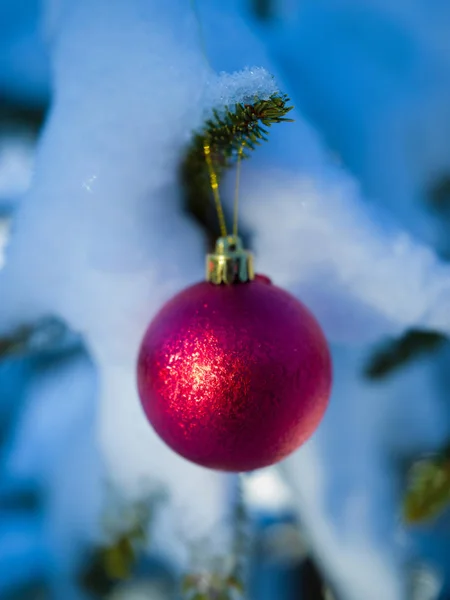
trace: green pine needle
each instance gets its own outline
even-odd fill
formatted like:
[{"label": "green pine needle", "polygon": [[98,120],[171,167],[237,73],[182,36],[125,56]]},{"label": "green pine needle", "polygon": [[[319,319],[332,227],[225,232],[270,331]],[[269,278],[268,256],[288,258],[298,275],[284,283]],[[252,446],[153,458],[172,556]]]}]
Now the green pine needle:
[{"label": "green pine needle", "polygon": [[419,523],[433,519],[437,517],[446,509],[450,506],[450,459],[446,453],[429,459],[424,459],[415,463],[410,470],[408,483],[403,504],[403,514],[405,521],[411,524]]},{"label": "green pine needle", "polygon": [[412,329],[408,331],[401,337],[381,345],[370,358],[364,369],[364,375],[369,379],[375,380],[384,378],[390,375],[399,369],[429,353],[438,351],[448,342],[448,338],[437,332]]},{"label": "green pine needle", "polygon": [[223,111],[213,110],[212,116],[206,120],[202,129],[194,134],[190,144],[187,149],[181,168],[181,179],[185,194],[187,209],[192,214],[205,226],[209,226],[210,202],[211,189],[208,169],[205,161],[204,150],[205,143],[209,144],[213,167],[219,182],[226,170],[234,165],[242,148],[242,158],[248,158],[252,151],[268,139],[269,129],[273,124],[293,121],[285,116],[292,110],[293,106],[289,106],[289,98],[284,94],[276,94],[265,100],[260,100],[256,98],[252,104],[236,104],[234,108],[226,107]]},{"label": "green pine needle", "polygon": [[57,352],[69,347],[76,346],[79,340],[71,339],[70,332],[64,323],[54,317],[45,317],[33,323],[23,325],[14,330],[10,334],[0,338],[0,360],[8,358],[48,352]]}]

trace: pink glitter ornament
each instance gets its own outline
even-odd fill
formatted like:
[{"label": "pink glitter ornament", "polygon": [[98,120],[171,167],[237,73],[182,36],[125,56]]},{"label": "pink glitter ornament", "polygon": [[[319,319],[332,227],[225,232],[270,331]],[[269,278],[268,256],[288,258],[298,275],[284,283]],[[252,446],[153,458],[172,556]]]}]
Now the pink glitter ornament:
[{"label": "pink glitter ornament", "polygon": [[143,408],[153,428],[171,448],[185,458],[205,467],[234,472],[249,471],[276,463],[295,450],[310,437],[317,427],[327,407],[331,386],[331,360],[327,343],[319,325],[307,308],[293,296],[272,284],[266,276],[253,277],[251,255],[242,249],[239,238],[230,236],[218,240],[215,254],[208,256],[207,271],[209,280],[188,288],[177,295],[165,305],[150,325],[142,342],[138,363],[138,386]]}]

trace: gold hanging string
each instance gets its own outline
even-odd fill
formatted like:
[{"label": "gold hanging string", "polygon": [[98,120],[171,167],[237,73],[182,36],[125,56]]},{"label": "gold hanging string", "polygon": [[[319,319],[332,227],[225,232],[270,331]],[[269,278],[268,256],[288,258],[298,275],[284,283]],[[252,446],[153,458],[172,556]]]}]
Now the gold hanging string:
[{"label": "gold hanging string", "polygon": [[215,203],[222,238],[227,236],[227,231],[225,219],[222,205],[219,192],[218,180],[217,175],[214,169],[212,160],[211,155],[211,151],[210,146],[208,141],[204,141],[204,152],[209,174],[211,186]]},{"label": "gold hanging string", "polygon": [[238,237],[238,223],[239,201],[239,190],[240,182],[241,164],[245,142],[243,141],[239,149],[238,153],[236,171],[236,180],[235,187],[234,206],[233,229],[233,235]]}]

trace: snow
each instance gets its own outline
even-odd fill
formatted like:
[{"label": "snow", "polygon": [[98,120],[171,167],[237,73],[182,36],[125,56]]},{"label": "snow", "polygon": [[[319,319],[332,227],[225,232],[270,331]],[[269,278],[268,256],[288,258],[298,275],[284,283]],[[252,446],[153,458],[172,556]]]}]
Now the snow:
[{"label": "snow", "polygon": [[289,475],[288,479],[292,485],[301,507],[301,514],[311,535],[315,556],[319,563],[331,576],[331,581],[338,594],[342,594],[348,600],[356,600],[362,597],[372,600],[397,600],[404,597],[401,578],[393,553],[382,553],[364,526],[367,520],[365,501],[353,494],[353,506],[348,505],[347,509],[355,511],[350,516],[348,528],[341,522],[341,531],[335,531],[337,523],[326,517],[326,508],[323,504],[325,498],[332,496],[327,490],[324,478],[324,471],[320,454],[312,443],[300,451],[291,458],[287,467]]},{"label": "snow", "polygon": [[325,419],[311,441],[282,465],[282,469],[295,492],[300,513],[314,545],[317,556],[333,574],[335,585],[350,600],[361,598],[361,590],[366,586],[366,598],[375,600],[381,597],[394,600],[405,597],[408,580],[405,565],[417,557],[418,550],[409,532],[403,527],[400,516],[401,488],[397,467],[416,455],[437,450],[448,438],[450,431],[444,393],[437,391],[433,371],[436,362],[431,359],[419,362],[400,372],[390,380],[371,385],[362,377],[362,353],[348,347],[337,347],[333,355],[335,376],[333,393]]},{"label": "snow", "polygon": [[[226,547],[228,477],[192,466],[167,449],[144,420],[135,388],[135,362],[140,340],[153,314],[174,292],[203,277],[204,239],[194,223],[183,213],[176,177],[180,156],[192,133],[212,106],[270,96],[278,87],[294,97],[293,123],[274,126],[270,141],[242,166],[242,222],[251,232],[258,267],[305,301],[318,317],[335,348],[335,386],[329,412],[313,440],[283,465],[284,475],[295,492],[294,501],[328,577],[346,600],[403,600],[409,575],[405,565],[415,550],[406,532],[398,524],[399,483],[395,459],[438,447],[450,433],[443,392],[436,383],[436,364],[423,363],[376,387],[361,378],[361,362],[372,342],[414,326],[450,333],[450,268],[437,257],[426,212],[417,201],[436,172],[444,171],[448,137],[433,127],[433,144],[419,143],[406,159],[402,155],[410,135],[418,139],[435,122],[445,121],[446,81],[437,68],[446,61],[444,35],[433,41],[412,13],[405,19],[406,3],[394,9],[380,2],[352,3],[306,2],[293,27],[263,41],[240,14],[240,2],[198,2],[206,49],[216,76],[205,59],[194,16],[186,1],[84,0],[54,2],[45,24],[52,57],[54,99],[38,148],[32,184],[18,207],[1,277],[0,331],[51,314],[63,319],[84,338],[93,365],[86,358],[35,381],[7,462],[8,477],[45,483],[50,491],[46,540],[65,555],[58,568],[68,578],[81,548],[73,539],[90,541],[100,509],[103,471],[132,499],[140,496],[148,483],[171,491],[155,532],[154,547],[184,567],[194,544],[209,537],[211,554]],[[368,5],[379,16],[373,38],[343,40],[351,23],[367,23]],[[435,55],[433,81],[404,104],[428,70],[426,58]],[[294,45],[293,37],[299,40],[289,68],[281,72],[276,65]],[[320,51],[324,40],[316,32],[327,31],[331,51]],[[285,503],[285,494],[266,497],[266,503]],[[338,153],[353,172],[345,170],[328,148]],[[90,490],[84,503],[76,501],[79,489]],[[386,58],[396,56],[394,76]],[[418,53],[422,70],[413,73]],[[400,34],[407,19],[406,41]],[[424,114],[416,129],[417,114]]]},{"label": "snow", "polygon": [[320,127],[320,131],[331,147],[359,179],[367,196],[388,207],[407,229],[426,242],[436,244],[436,221],[425,206],[429,185],[449,170],[448,106],[450,90],[448,76],[449,49],[447,31],[450,16],[447,5],[439,1],[430,12],[421,1],[388,3],[384,0],[363,3],[345,0],[316,2],[305,0],[296,19],[292,19],[273,39],[271,49],[281,64],[307,116]]},{"label": "snow", "polygon": [[[178,210],[181,200],[173,179],[184,144],[201,117],[203,88],[210,73],[203,62],[192,27],[192,16],[182,2],[169,2],[165,7],[147,2],[85,2],[63,5],[53,19],[58,31],[50,32],[53,44],[56,97],[38,150],[33,185],[15,214],[15,230],[0,283],[3,295],[0,316],[3,329],[50,314],[63,318],[77,332],[82,334],[100,374],[100,401],[97,432],[109,477],[132,498],[141,494],[145,478],[168,487],[172,493],[162,525],[167,524],[160,546],[184,565],[190,544],[205,537],[214,528],[226,530],[228,477],[200,469],[176,456],[158,439],[146,421],[140,407],[135,384],[135,362],[140,339],[153,314],[173,292],[203,276],[203,239],[194,224]],[[21,426],[30,444],[23,450],[34,456],[31,441],[46,424],[41,415],[37,420],[30,411],[29,420]],[[16,449],[14,454],[17,469],[29,459]],[[34,457],[42,466],[49,459],[41,452]],[[63,442],[53,435],[48,439],[55,447]],[[230,94],[237,94],[235,77]],[[261,77],[257,77],[254,90],[261,85]],[[217,536],[217,547],[223,546],[221,536]],[[198,488],[206,491],[199,500]],[[53,423],[53,411],[46,416]],[[68,414],[63,421],[72,422]]]},{"label": "snow", "polygon": [[0,131],[0,270],[4,264],[4,255],[10,232],[10,220],[17,198],[27,190],[30,184],[34,158],[35,142],[34,138],[24,131],[14,132],[6,128]]},{"label": "snow", "polygon": [[323,166],[326,175],[322,180],[309,174],[297,175],[275,170],[246,174],[242,194],[244,198],[242,214],[245,223],[255,232],[254,241],[258,269],[274,275],[275,282],[292,290],[312,308],[322,324],[328,337],[334,342],[361,343],[373,341],[384,335],[401,334],[405,328],[418,327],[435,329],[447,334],[450,332],[450,318],[447,299],[450,289],[450,268],[444,265],[430,248],[415,240],[403,230],[383,225],[374,210],[363,206],[358,188],[344,173],[326,162]]},{"label": "snow", "polygon": [[[235,68],[236,58],[249,55],[277,76],[280,88],[290,93],[296,105],[328,109],[316,120],[332,142],[332,152],[325,150],[321,139],[296,110],[290,114],[297,122],[273,129],[270,142],[242,167],[242,219],[252,236],[257,268],[294,292],[314,310],[331,341],[338,343],[335,353],[335,384],[329,410],[313,440],[285,463],[283,469],[296,494],[298,513],[307,526],[314,551],[339,595],[350,600],[362,598],[399,600],[406,597],[411,575],[407,564],[425,548],[401,526],[398,512],[401,494],[398,466],[418,454],[439,448],[448,438],[449,424],[445,389],[436,378],[438,366],[446,363],[444,355],[421,366],[418,373],[412,368],[376,387],[361,378],[362,358],[370,352],[369,343],[388,335],[398,335],[407,327],[428,327],[449,332],[448,296],[449,269],[424,242],[433,240],[424,233],[426,210],[413,204],[419,194],[417,181],[401,180],[407,172],[416,177],[425,156],[399,170],[402,147],[396,122],[404,117],[403,142],[411,144],[407,125],[415,122],[417,112],[409,112],[394,96],[390,105],[393,115],[386,115],[386,105],[392,95],[382,71],[374,71],[357,45],[344,54],[338,43],[331,48],[318,33],[323,16],[332,28],[339,10],[326,14],[326,2],[305,4],[301,9],[317,17],[301,21],[302,29],[290,37],[288,27],[268,36],[270,52],[284,65],[284,80],[270,62],[267,51],[242,21],[214,16],[208,3],[201,4],[212,34],[208,41],[217,68]],[[438,133],[446,116],[431,101],[440,97],[437,89],[430,91],[428,130]],[[339,154],[363,161],[362,188],[340,165]],[[386,90],[386,101],[375,122],[372,107],[379,107],[372,93],[377,86]],[[341,128],[332,140],[327,119],[341,123]],[[362,96],[362,77],[372,78],[373,86]],[[368,185],[382,176],[377,196]],[[364,156],[366,138],[376,146]],[[446,546],[437,562],[445,569]],[[313,89],[314,78],[322,78],[323,88]],[[366,18],[359,2],[354,17]],[[237,53],[233,46],[235,39],[245,40]],[[354,63],[360,67],[357,76],[352,70]],[[336,34],[346,37],[336,24]],[[310,69],[305,74],[299,60]],[[315,43],[307,48],[305,40]],[[405,88],[402,98],[411,92]]]},{"label": "snow", "polygon": [[237,103],[252,103],[255,99],[264,100],[268,99],[273,95],[281,93],[274,78],[267,70],[262,67],[253,66],[255,67],[246,67],[238,71],[231,73],[223,72],[218,75],[212,77],[205,92],[206,96],[204,103],[207,108],[211,107],[216,109],[220,112],[223,107],[228,106],[232,107]]},{"label": "snow", "polygon": [[36,574],[42,579],[49,579],[53,575],[53,585],[59,585],[55,578],[61,579],[68,576],[79,561],[84,544],[99,539],[101,522],[99,517],[102,504],[101,482],[104,476],[95,436],[96,390],[96,375],[91,362],[84,354],[69,355],[40,367],[34,366],[34,376],[28,375],[26,402],[19,416],[16,432],[9,441],[2,470],[3,485],[13,493],[16,488],[27,486],[43,493],[46,500],[45,512],[40,518],[40,533],[35,543],[46,546],[46,554],[41,558],[39,546],[34,557]]},{"label": "snow", "polygon": [[3,203],[7,205],[14,199],[25,192],[28,188],[30,183],[33,165],[35,141],[27,132],[13,132],[6,130],[0,132],[0,208]]},{"label": "snow", "polygon": [[[150,3],[136,2],[125,5],[100,2],[63,6],[53,20],[60,29],[53,34],[56,97],[36,159],[36,174],[32,187],[15,219],[16,234],[10,248],[2,285],[10,299],[0,308],[6,325],[49,313],[63,317],[75,331],[82,333],[100,371],[101,403],[98,430],[109,469],[114,479],[135,495],[145,477],[160,478],[179,494],[174,503],[184,509],[189,505],[201,518],[196,526],[199,537],[221,519],[226,501],[218,502],[227,486],[225,477],[200,470],[176,457],[157,439],[142,414],[135,387],[135,362],[140,339],[152,315],[173,292],[203,276],[203,240],[193,224],[177,208],[181,200],[172,180],[183,147],[212,98],[205,81],[211,77],[192,33],[192,14],[175,1],[160,9]],[[252,69],[240,74],[213,77],[212,92],[234,102],[258,94],[269,96],[276,89],[270,76],[262,69]],[[211,498],[205,493],[201,511],[191,493],[197,486],[211,490]],[[31,258],[29,244],[39,249]],[[27,299],[27,307],[17,303],[17,298]],[[190,529],[194,530],[189,518],[185,517]]]},{"label": "snow", "polygon": [[9,236],[9,220],[4,217],[0,219],[0,270],[4,266],[5,260],[4,255]]},{"label": "snow", "polygon": [[243,477],[242,482],[245,503],[249,506],[250,510],[258,511],[262,513],[276,514],[283,515],[292,511],[294,497],[289,488],[275,469],[269,468],[251,473]]}]

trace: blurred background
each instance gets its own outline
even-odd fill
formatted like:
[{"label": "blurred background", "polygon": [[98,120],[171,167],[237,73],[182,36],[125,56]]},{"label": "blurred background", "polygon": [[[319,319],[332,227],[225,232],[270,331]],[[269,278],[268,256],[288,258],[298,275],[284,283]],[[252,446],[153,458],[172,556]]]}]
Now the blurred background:
[{"label": "blurred background", "polygon": [[[441,0],[209,0],[197,1],[113,0],[0,0],[0,600],[172,600],[450,600],[450,441],[449,315],[433,321],[427,297],[442,288],[442,315],[450,300],[443,281],[450,255],[450,4]],[[141,283],[128,284],[144,265],[150,289],[141,295],[149,311],[137,321],[136,336],[169,294],[201,277],[201,256],[216,227],[182,204],[176,170],[180,153],[172,139],[184,145],[198,122],[199,89],[210,82],[202,70],[206,51],[212,71],[236,71],[255,66],[264,66],[295,105],[297,129],[277,124],[274,139],[252,157],[243,183],[242,204],[269,164],[323,183],[334,179],[345,197],[349,180],[358,190],[354,204],[328,203],[325,190],[322,213],[302,207],[301,181],[293,179],[290,188],[301,192],[296,205],[283,204],[285,191],[274,185],[271,214],[244,221],[246,238],[256,249],[279,205],[290,237],[273,261],[281,264],[280,281],[295,290],[316,250],[294,245],[312,227],[334,239],[341,249],[349,237],[373,249],[364,254],[356,245],[332,259],[349,276],[339,288],[325,268],[322,281],[304,289],[308,299],[321,296],[313,291],[327,287],[329,302],[340,307],[337,319],[345,335],[333,333],[324,310],[317,311],[333,347],[335,382],[329,412],[314,438],[281,466],[242,476],[225,476],[189,466],[154,439],[140,444],[150,429],[134,403],[133,353],[123,361],[120,347],[129,337],[110,334],[115,325],[129,329],[121,315],[146,311],[132,304]],[[190,249],[175,275],[162,265],[161,243],[169,248],[170,261]],[[392,266],[385,239],[391,230],[401,232],[391,251],[399,260]],[[355,319],[352,287],[365,290]],[[129,241],[148,238],[155,241],[135,251]],[[102,278],[84,268],[85,253]],[[108,398],[117,398],[115,413],[107,412]],[[90,199],[77,213],[78,193]],[[399,282],[407,282],[394,299],[389,295]]]}]

